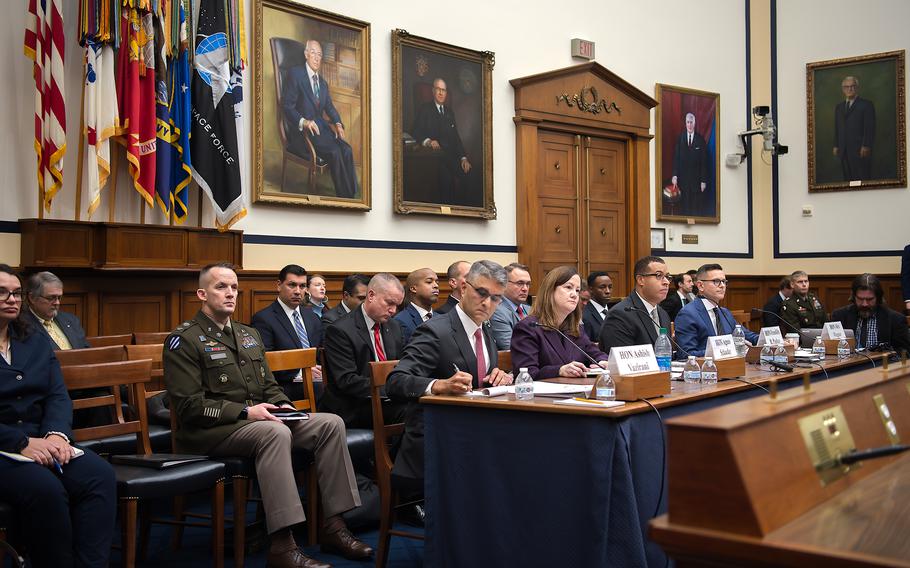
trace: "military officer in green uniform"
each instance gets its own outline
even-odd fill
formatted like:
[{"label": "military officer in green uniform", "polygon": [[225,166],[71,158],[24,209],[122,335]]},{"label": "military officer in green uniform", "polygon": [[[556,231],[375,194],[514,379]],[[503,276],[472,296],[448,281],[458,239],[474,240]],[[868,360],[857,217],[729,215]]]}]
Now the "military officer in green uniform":
[{"label": "military officer in green uniform", "polygon": [[809,328],[822,328],[827,318],[825,310],[815,294],[809,292],[809,279],[806,271],[795,271],[789,276],[793,293],[782,305],[780,311],[781,318],[796,329]]},{"label": "military officer in green uniform", "polygon": [[166,340],[163,355],[165,381],[177,419],[176,451],[221,456],[248,456],[254,458],[271,540],[267,564],[271,567],[323,567],[331,565],[304,556],[295,543],[290,527],[305,520],[291,462],[291,448],[302,448],[314,453],[325,519],[322,549],[353,559],[367,559],[373,550],[351,535],[340,514],[361,504],[348,449],[344,423],[337,415],[326,413],[309,414],[307,420],[283,422],[271,412],[293,406],[269,370],[259,334],[256,329],[230,320],[236,305],[238,281],[232,265],[223,263],[204,267],[200,273],[197,294],[203,306],[193,319],[180,325]]}]

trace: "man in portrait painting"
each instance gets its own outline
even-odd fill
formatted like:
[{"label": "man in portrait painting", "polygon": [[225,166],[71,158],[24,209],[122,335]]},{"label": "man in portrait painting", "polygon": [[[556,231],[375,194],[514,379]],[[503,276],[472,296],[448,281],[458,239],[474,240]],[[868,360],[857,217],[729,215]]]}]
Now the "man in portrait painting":
[{"label": "man in portrait painting", "polygon": [[692,112],[685,114],[685,131],[680,134],[674,152],[671,184],[678,186],[682,196],[681,214],[687,216],[695,216],[713,212],[704,211],[706,208],[704,202],[708,179],[708,149],[705,139],[695,131],[696,117]]},{"label": "man in portrait painting", "polygon": [[319,74],[323,54],[321,44],[313,39],[306,42],[304,55],[306,60],[305,65],[292,68],[288,73],[282,96],[289,150],[293,153],[303,157],[309,157],[307,138],[311,141],[319,160],[328,164],[337,197],[354,198],[358,191],[358,186],[352,148],[346,140],[345,128],[330,96],[328,82]]},{"label": "man in portrait painting", "polygon": [[875,108],[871,101],[859,97],[859,80],[853,76],[847,76],[842,80],[841,87],[845,99],[835,106],[835,133],[833,153],[841,162],[844,181],[865,180],[871,179],[872,149],[875,132]]}]

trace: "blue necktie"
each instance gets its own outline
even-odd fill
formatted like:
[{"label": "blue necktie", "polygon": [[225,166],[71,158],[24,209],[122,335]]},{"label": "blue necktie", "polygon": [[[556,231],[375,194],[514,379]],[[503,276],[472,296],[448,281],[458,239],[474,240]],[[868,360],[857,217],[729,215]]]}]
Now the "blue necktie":
[{"label": "blue necktie", "polygon": [[313,75],[313,89],[315,97],[318,101],[319,97],[319,86],[318,77],[317,75]]},{"label": "blue necktie", "polygon": [[295,309],[293,316],[294,326],[303,349],[310,348],[310,345],[306,331],[302,323],[299,312]]}]

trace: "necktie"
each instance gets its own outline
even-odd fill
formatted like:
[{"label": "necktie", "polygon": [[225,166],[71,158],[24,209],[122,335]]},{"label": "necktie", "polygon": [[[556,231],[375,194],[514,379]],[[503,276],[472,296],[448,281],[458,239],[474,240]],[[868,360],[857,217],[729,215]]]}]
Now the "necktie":
[{"label": "necktie", "polygon": [[479,328],[474,332],[475,351],[477,362],[477,384],[474,388],[482,388],[483,380],[486,375],[487,366],[486,362],[481,328]]},{"label": "necktie", "polygon": [[608,308],[604,308],[601,313],[602,317],[605,319],[607,316],[608,312]]},{"label": "necktie", "polygon": [[444,115],[444,107],[440,105],[438,107],[439,114],[442,116]]},{"label": "necktie", "polygon": [[718,335],[724,335],[724,328],[722,316],[719,307],[714,307],[713,311],[715,315],[716,323],[716,331]]},{"label": "necktie", "polygon": [[318,100],[319,98],[319,82],[318,75],[313,75],[313,91],[316,99]]},{"label": "necktie", "polygon": [[655,308],[650,312],[650,316],[652,320],[659,329],[661,327],[658,314],[657,308]]},{"label": "necktie", "polygon": [[691,147],[692,145],[692,134],[689,134],[688,137],[688,146]]},{"label": "necktie", "polygon": [[378,323],[374,323],[373,328],[373,332],[375,344],[376,357],[378,361],[386,361],[387,359],[382,346],[380,332],[380,326]]},{"label": "necktie", "polygon": [[432,312],[427,312],[423,319],[425,323],[427,321],[433,316]]},{"label": "necktie", "polygon": [[520,320],[523,319],[524,319],[525,315],[523,308],[520,304],[517,309],[517,313]]},{"label": "necktie", "polygon": [[302,323],[300,316],[299,311],[295,310],[293,313],[293,317],[294,325],[299,340],[303,349],[310,348],[310,344],[308,338],[306,330]]},{"label": "necktie", "polygon": [[57,331],[57,328],[53,324],[52,320],[45,320],[43,323],[46,330],[54,342],[60,350],[70,350],[72,347],[67,338]]}]

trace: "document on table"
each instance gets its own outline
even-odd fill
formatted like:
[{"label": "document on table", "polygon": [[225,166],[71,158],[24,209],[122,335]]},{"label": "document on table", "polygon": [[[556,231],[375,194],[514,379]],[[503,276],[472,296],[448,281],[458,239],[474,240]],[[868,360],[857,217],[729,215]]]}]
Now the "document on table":
[{"label": "document on table", "polygon": [[514,394],[515,390],[514,385],[509,385],[505,386],[496,386],[479,389],[465,393],[464,396],[471,398],[485,398],[501,396],[507,394]]},{"label": "document on table", "polygon": [[[0,451],[0,455],[19,462],[33,462],[33,459],[23,455],[19,453],[14,453],[10,452]],[[71,447],[72,451],[72,457],[77,458],[85,454],[81,448]]]},{"label": "document on table", "polygon": [[554,400],[554,404],[557,404],[571,406],[596,407],[607,408],[613,408],[625,405],[625,401],[612,401],[590,400],[581,400],[574,398],[567,398],[567,399]]},{"label": "document on table", "polygon": [[535,396],[554,397],[567,397],[575,395],[588,395],[592,389],[592,385],[565,384],[561,383],[555,383],[543,381],[534,381],[534,390]]}]

